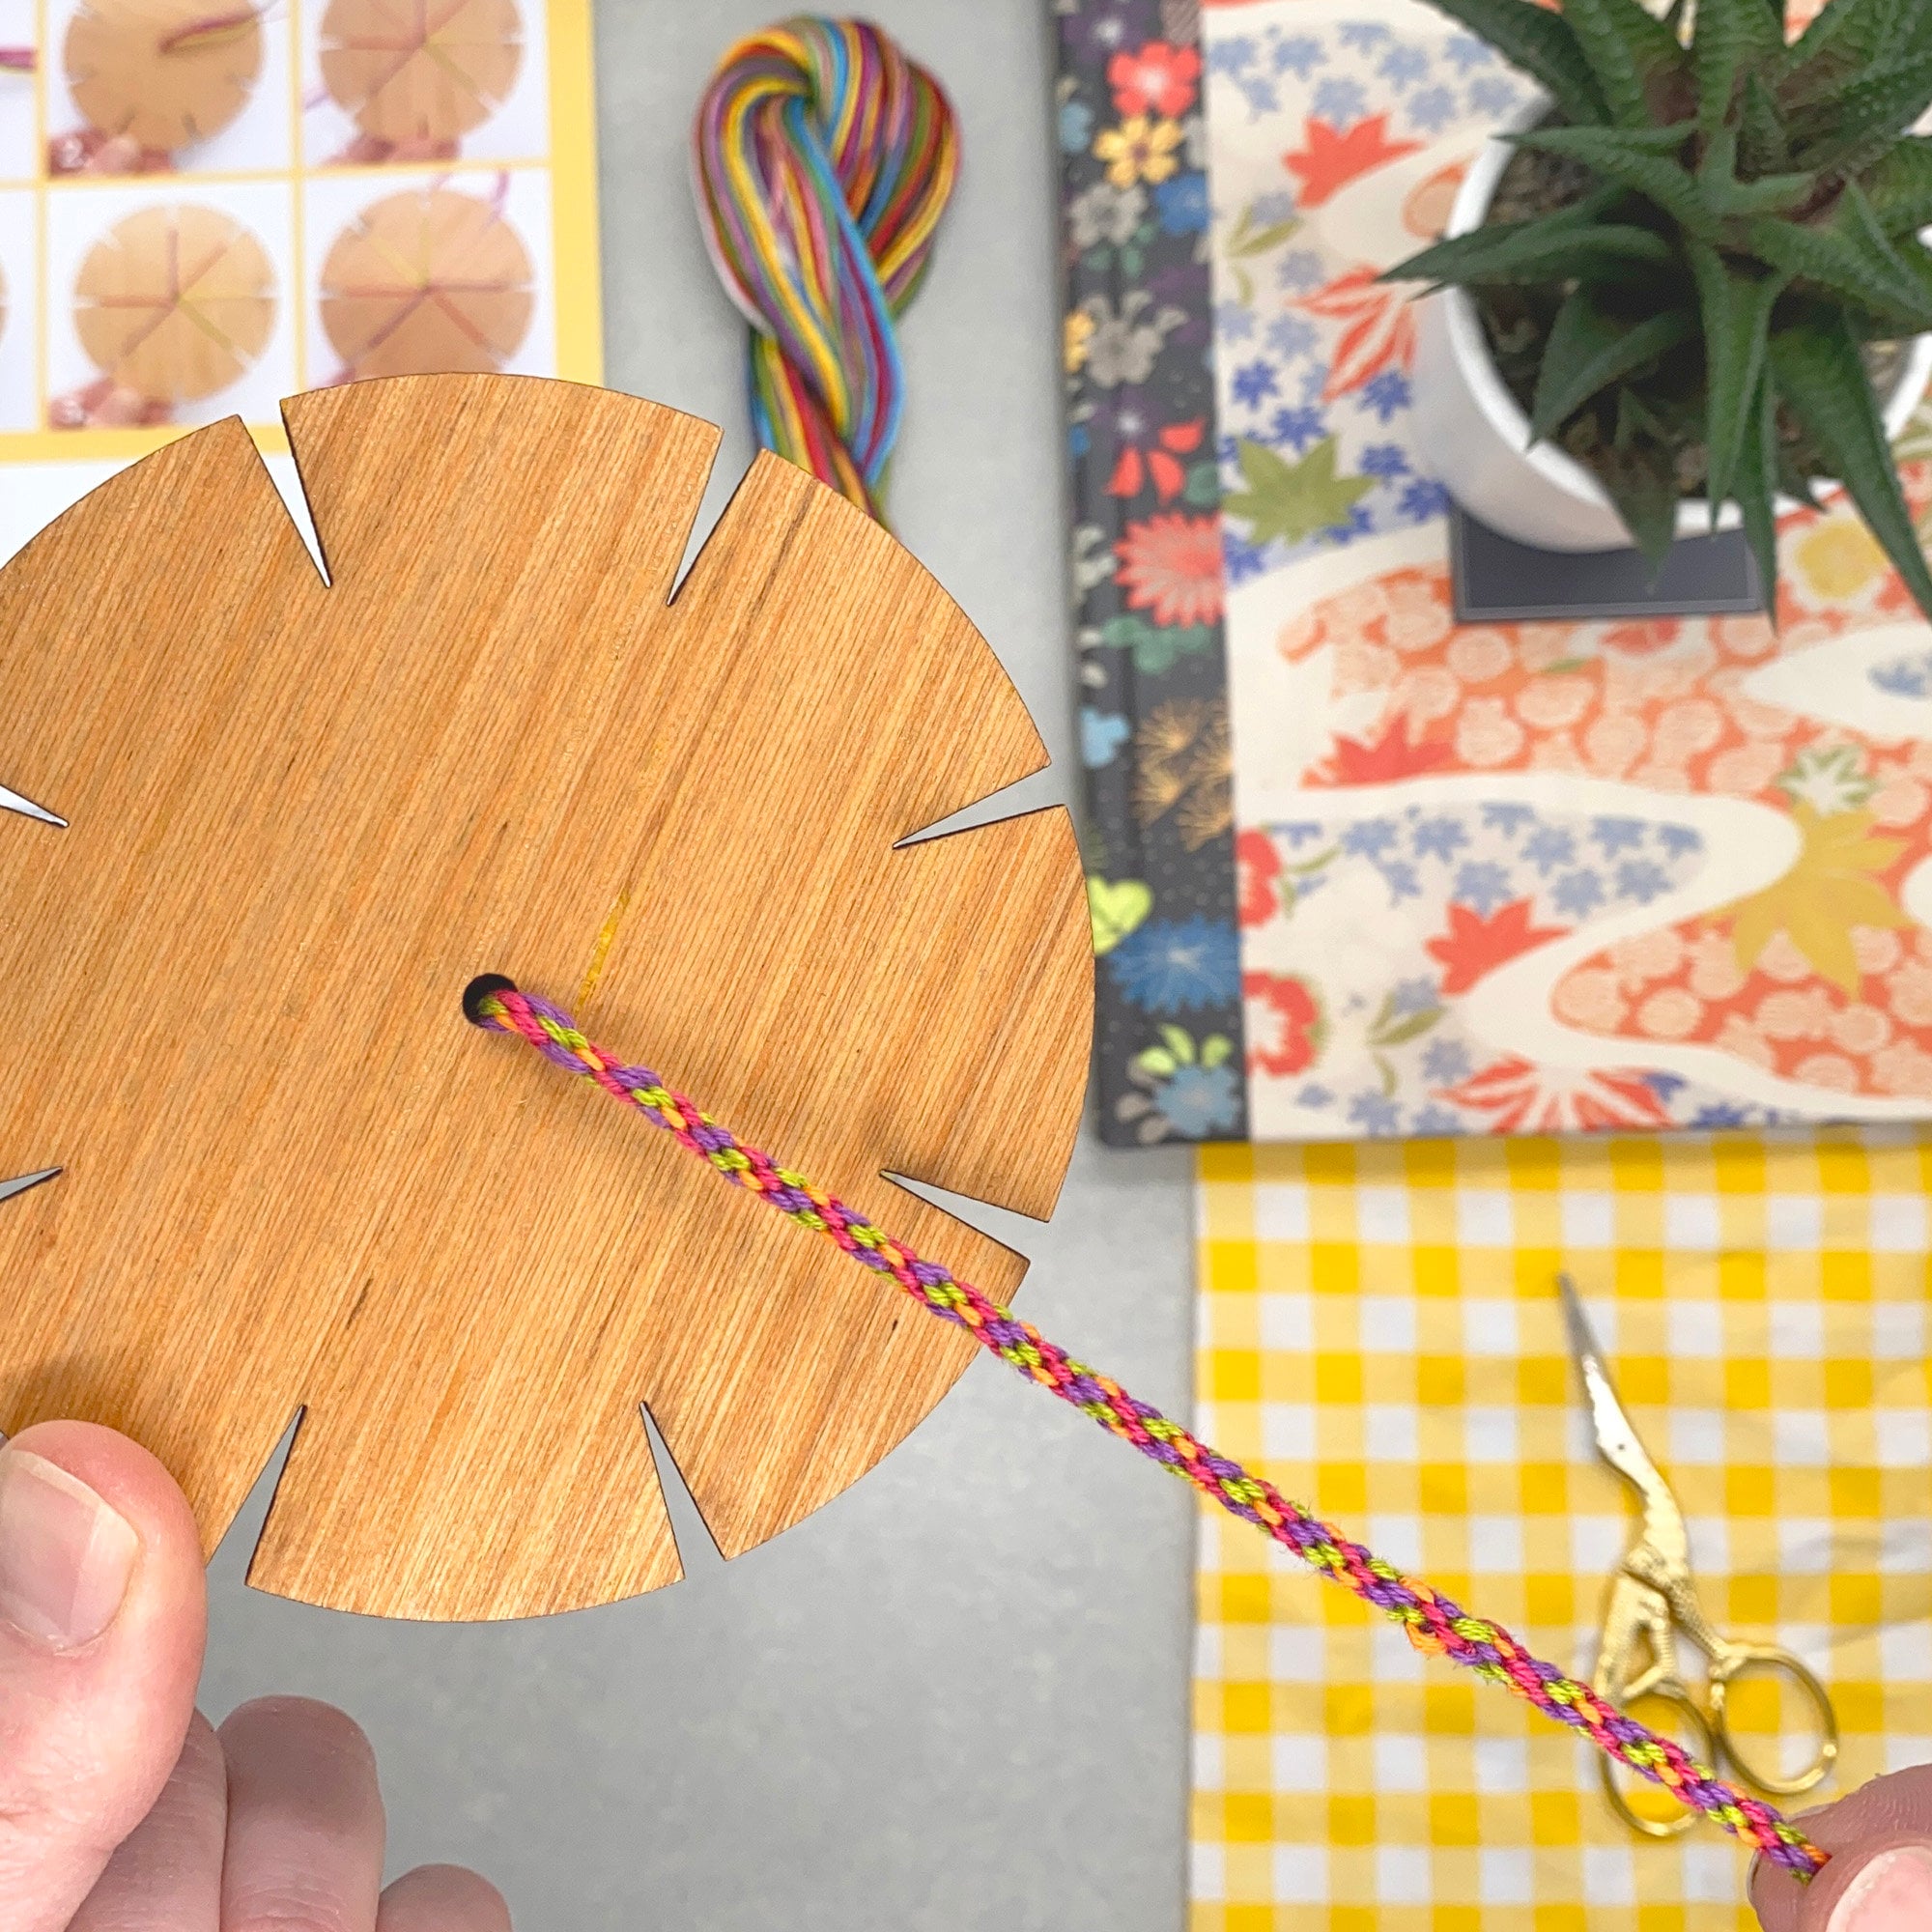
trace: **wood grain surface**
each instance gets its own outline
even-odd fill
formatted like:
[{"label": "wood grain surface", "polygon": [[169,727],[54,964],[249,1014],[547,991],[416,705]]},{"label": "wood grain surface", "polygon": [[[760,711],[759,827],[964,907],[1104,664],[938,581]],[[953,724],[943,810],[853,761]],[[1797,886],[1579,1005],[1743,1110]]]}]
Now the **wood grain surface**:
[{"label": "wood grain surface", "polygon": [[362,1611],[440,1619],[540,1614],[650,1589],[680,1574],[639,1408],[647,1404],[721,1547],[736,1555],[835,1496],[905,1435],[961,1372],[972,1346],[521,1045],[465,1023],[461,989],[486,970],[571,1005],[599,1038],[690,1090],[717,1116],[996,1294],[1016,1286],[1020,1261],[881,1177],[895,1172],[1044,1217],[1070,1155],[1086,1075],[1093,966],[1070,823],[1058,809],[901,847],[895,842],[1043,764],[1039,739],[990,650],[930,576],[883,530],[795,468],[760,455],[670,601],[717,432],[673,411],[576,384],[480,375],[394,379],[298,397],[285,415],[331,579],[323,582],[239,421],[180,440],[83,499],[0,574],[0,783],[68,819],[68,830],[0,811],[0,975],[19,1021],[0,1073],[0,1176],[64,1170],[0,1206],[0,1429],[66,1413],[106,1421],[147,1442],[184,1482],[212,1549],[293,1417],[301,1421],[250,1577],[269,1591]]}]

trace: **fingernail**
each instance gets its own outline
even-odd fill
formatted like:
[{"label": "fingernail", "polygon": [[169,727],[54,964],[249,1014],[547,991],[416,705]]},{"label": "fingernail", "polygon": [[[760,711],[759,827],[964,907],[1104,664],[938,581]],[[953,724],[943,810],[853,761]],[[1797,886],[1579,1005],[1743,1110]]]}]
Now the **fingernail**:
[{"label": "fingernail", "polygon": [[1932,1847],[1909,1846],[1889,1851],[1874,1859],[1860,1871],[1836,1905],[1828,1923],[1827,1932],[1924,1932],[1932,1923]]},{"label": "fingernail", "polygon": [[79,1648],[99,1637],[112,1623],[126,1597],[140,1545],[136,1532],[89,1487],[61,1467],[15,1446],[0,1452],[0,1618],[26,1635],[58,1651]]}]

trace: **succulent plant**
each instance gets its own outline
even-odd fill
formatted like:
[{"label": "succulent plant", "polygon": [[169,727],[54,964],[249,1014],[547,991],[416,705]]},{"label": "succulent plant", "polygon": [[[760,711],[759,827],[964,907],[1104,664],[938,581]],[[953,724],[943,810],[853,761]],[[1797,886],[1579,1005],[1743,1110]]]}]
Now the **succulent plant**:
[{"label": "succulent plant", "polygon": [[1932,583],[1887,440],[1872,372],[1903,367],[1897,344],[1932,328],[1932,256],[1918,235],[1932,219],[1932,139],[1909,131],[1932,103],[1932,5],[1926,0],[1833,0],[1789,43],[1780,0],[1697,0],[1686,33],[1686,0],[1660,18],[1635,0],[1561,0],[1560,14],[1527,0],[1432,0],[1547,91],[1552,107],[1542,125],[1510,138],[1535,155],[1546,207],[1437,242],[1387,275],[1471,289],[1496,345],[1499,316],[1515,319],[1534,433],[1582,457],[1604,482],[1634,540],[1658,568],[1671,541],[1680,497],[1736,502],[1776,612],[1775,499],[1779,491],[1813,501],[1813,479],[1841,481],[1925,612],[1932,616]]}]

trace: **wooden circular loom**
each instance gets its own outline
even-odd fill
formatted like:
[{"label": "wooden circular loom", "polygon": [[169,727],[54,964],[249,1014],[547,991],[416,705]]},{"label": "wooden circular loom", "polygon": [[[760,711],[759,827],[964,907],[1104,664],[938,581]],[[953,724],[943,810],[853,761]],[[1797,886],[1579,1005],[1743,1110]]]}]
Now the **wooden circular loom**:
[{"label": "wooden circular loom", "polygon": [[533,269],[524,242],[495,203],[441,187],[390,195],[362,212],[332,244],[323,267],[321,307],[324,328],[350,377],[494,372],[513,355],[526,337],[534,306]]},{"label": "wooden circular loom", "polygon": [[91,128],[105,137],[125,136],[149,155],[168,156],[213,134],[233,121],[246,102],[261,70],[263,51],[259,14],[250,8],[225,9],[221,0],[87,0],[70,21],[64,44],[64,65],[70,90]]},{"label": "wooden circular loom", "polygon": [[1069,1159],[1085,1083],[1093,963],[1070,822],[1057,808],[907,845],[899,841],[1044,764],[1042,744],[993,654],[932,578],[876,524],[798,469],[761,454],[671,596],[719,433],[706,422],[611,392],[527,378],[441,376],[346,385],[290,401],[284,417],[329,572],[325,583],[239,421],[201,430],[112,478],[0,572],[0,781],[68,825],[0,810],[0,976],[31,1016],[0,1071],[0,1176],[59,1175],[0,1201],[0,1428],[68,1413],[106,1421],[149,1444],[183,1481],[212,1549],[292,1420],[301,1418],[250,1580],[311,1603],[420,1618],[548,1613],[653,1588],[680,1572],[639,1406],[647,1405],[721,1548],[733,1556],[791,1524],[870,1468],[944,1394],[975,1346],[578,1083],[464,1019],[463,989],[487,970],[569,1001],[582,1021],[923,1249],[1004,1296],[1022,1262],[883,1177],[897,1173],[1043,1217]]},{"label": "wooden circular loom", "polygon": [[366,135],[390,147],[454,153],[458,139],[493,115],[514,85],[522,61],[522,21],[515,0],[330,0],[321,25],[321,67],[327,93]]},{"label": "wooden circular loom", "polygon": [[260,355],[272,330],[275,311],[275,275],[261,242],[246,229],[217,210],[185,202],[144,209],[123,219],[90,249],[75,279],[75,329],[88,355],[112,383],[160,404],[192,401],[212,395],[238,380]]}]

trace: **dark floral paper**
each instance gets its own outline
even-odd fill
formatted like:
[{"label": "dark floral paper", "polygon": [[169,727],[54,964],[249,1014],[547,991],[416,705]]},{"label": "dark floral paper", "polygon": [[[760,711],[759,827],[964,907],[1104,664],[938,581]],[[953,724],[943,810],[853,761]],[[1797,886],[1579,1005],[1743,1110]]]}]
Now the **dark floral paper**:
[{"label": "dark floral paper", "polygon": [[1062,158],[1071,571],[1087,802],[1086,857],[1096,957],[1097,1081],[1103,1137],[1119,1145],[1244,1138],[1246,1126],[1216,447],[1208,201],[1198,0],[1059,0],[1058,131]]}]

